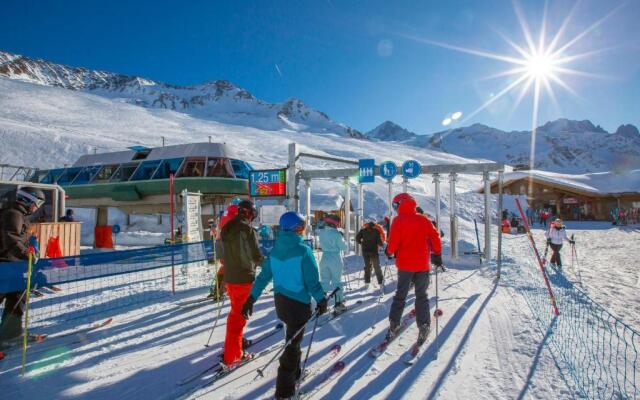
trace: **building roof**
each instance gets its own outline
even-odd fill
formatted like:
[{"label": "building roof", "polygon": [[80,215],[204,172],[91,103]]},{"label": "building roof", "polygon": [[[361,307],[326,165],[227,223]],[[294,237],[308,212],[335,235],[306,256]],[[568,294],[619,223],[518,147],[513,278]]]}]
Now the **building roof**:
[{"label": "building roof", "polygon": [[[564,174],[538,170],[533,170],[510,172],[504,174],[504,184],[524,179],[530,178],[537,182],[550,184],[571,190],[593,195],[600,196],[630,194],[640,194],[640,169],[618,173],[616,172],[602,172],[576,175]],[[497,185],[497,179],[491,183],[492,186]]]},{"label": "building roof", "polygon": [[161,160],[166,159],[189,157],[211,157],[236,158],[235,154],[226,144],[220,143],[194,143],[151,148],[148,156],[143,159],[137,160],[133,160],[137,152],[133,150],[120,151],[107,153],[93,154],[84,155],[79,158],[73,166],[78,167],[96,165],[120,164],[135,161]]}]

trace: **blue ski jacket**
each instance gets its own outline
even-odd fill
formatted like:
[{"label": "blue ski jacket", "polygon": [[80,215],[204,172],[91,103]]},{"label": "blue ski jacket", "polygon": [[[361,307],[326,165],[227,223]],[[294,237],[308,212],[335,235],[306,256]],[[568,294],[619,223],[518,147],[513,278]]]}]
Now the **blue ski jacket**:
[{"label": "blue ski jacket", "polygon": [[318,266],[311,248],[304,243],[302,236],[292,232],[285,231],[279,234],[273,249],[267,258],[263,261],[261,271],[255,280],[250,295],[257,300],[266,286],[272,279],[274,284],[274,293],[283,295],[303,303],[309,304],[312,296],[318,302],[324,298],[325,294],[319,280]]}]

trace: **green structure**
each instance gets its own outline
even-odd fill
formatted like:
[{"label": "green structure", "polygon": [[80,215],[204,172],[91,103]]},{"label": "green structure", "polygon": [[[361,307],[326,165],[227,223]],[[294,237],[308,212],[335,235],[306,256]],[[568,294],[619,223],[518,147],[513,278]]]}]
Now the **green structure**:
[{"label": "green structure", "polygon": [[252,168],[248,163],[237,158],[226,144],[216,143],[196,143],[153,148],[138,146],[132,147],[125,151],[84,155],[71,167],[35,171],[30,177],[30,181],[45,184],[58,184],[67,192],[67,206],[74,207],[96,208],[98,212],[97,225],[106,225],[106,211],[108,207],[116,207],[128,214],[153,214],[168,213],[170,208],[170,175],[174,176],[173,193],[178,194],[184,190],[201,193],[202,214],[207,216],[218,215],[219,211],[234,197],[248,196],[248,178]]}]

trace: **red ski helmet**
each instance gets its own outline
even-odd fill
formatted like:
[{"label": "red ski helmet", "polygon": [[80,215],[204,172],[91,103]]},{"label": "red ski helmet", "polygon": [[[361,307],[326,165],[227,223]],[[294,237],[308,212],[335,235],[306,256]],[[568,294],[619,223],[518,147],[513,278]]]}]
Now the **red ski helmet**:
[{"label": "red ski helmet", "polygon": [[407,193],[400,193],[393,198],[392,205],[394,210],[397,211],[401,203],[405,202],[406,201],[411,200],[415,201],[415,200],[412,196]]}]

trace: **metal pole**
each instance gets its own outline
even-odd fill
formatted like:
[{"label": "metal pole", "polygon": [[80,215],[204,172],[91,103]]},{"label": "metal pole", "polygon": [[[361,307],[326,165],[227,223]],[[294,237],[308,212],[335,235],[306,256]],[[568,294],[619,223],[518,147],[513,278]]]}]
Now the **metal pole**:
[{"label": "metal pole", "polygon": [[307,227],[307,238],[311,237],[312,231],[310,222],[311,210],[311,179],[306,179],[305,182],[305,203]]},{"label": "metal pole", "polygon": [[[358,186],[358,211],[357,218],[356,227],[355,231],[357,232],[363,226],[364,222],[364,197],[363,184],[359,183]],[[362,254],[361,248],[356,245],[356,252],[359,256]]]},{"label": "metal pole", "polygon": [[437,174],[433,174],[433,182],[435,185],[435,217],[436,225],[437,225],[439,229],[441,229],[440,220],[440,212],[441,208],[440,199],[440,175],[436,173]]},{"label": "metal pole", "polygon": [[393,185],[392,180],[388,180],[388,213],[389,219],[392,219],[393,210],[392,206],[393,196]]},{"label": "metal pole", "polygon": [[451,233],[450,231],[451,247],[451,259],[457,259],[458,255],[457,236],[456,206],[455,199],[455,190],[456,174],[451,172],[450,177],[450,225]]},{"label": "metal pole", "polygon": [[484,202],[485,222],[484,233],[485,239],[484,248],[484,261],[486,265],[491,259],[491,219],[490,194],[490,177],[489,172],[483,172],[484,186]]},{"label": "metal pole", "polygon": [[405,177],[403,177],[402,188],[403,193],[407,193],[408,189],[408,179]]},{"label": "metal pole", "polygon": [[287,180],[288,210],[293,211],[299,212],[299,199],[297,183],[297,161],[299,153],[298,147],[296,143],[289,143],[289,161],[287,174],[288,174]]},{"label": "metal pole", "polygon": [[501,219],[503,203],[503,171],[499,171],[498,174],[498,237],[497,262],[497,271],[496,280],[499,280],[501,275],[502,251],[502,234]]},{"label": "metal pole", "polygon": [[347,245],[347,255],[351,249],[350,241],[351,227],[351,195],[349,179],[345,177],[344,185],[345,183],[345,206],[344,204],[345,210],[345,238]]}]

